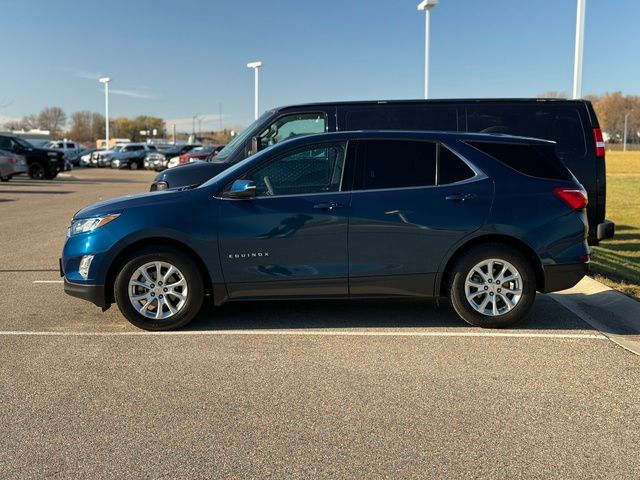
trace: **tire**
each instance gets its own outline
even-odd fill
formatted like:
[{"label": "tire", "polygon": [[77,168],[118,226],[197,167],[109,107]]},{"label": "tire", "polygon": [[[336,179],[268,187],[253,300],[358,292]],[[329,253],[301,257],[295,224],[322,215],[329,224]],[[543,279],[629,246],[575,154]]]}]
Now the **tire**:
[{"label": "tire", "polygon": [[45,166],[40,162],[33,162],[29,167],[28,172],[31,179],[38,180],[44,180],[47,176],[47,172]]},{"label": "tire", "polygon": [[[536,282],[535,273],[528,259],[517,250],[505,244],[492,243],[477,246],[468,251],[457,261],[452,270],[449,285],[449,296],[455,311],[464,321],[472,325],[485,328],[510,326],[519,321],[528,313],[535,299],[536,293]],[[504,275],[512,280],[504,283]],[[492,266],[491,275],[489,270]]]},{"label": "tire", "polygon": [[3,182],[7,182],[11,180],[12,176],[10,175],[8,176],[4,176],[0,178],[1,181]]},{"label": "tire", "polygon": [[[146,248],[133,253],[125,262],[115,280],[114,291],[116,302],[121,312],[130,323],[144,330],[157,331],[176,329],[189,323],[199,313],[204,297],[203,280],[199,270],[191,258],[171,248],[162,247],[160,248]],[[172,273],[164,279],[167,285],[162,285],[158,282],[157,265],[160,264],[160,276],[167,275],[169,267],[173,267]],[[174,288],[168,291],[169,285],[179,285]],[[138,282],[134,285],[129,283],[133,281]],[[148,277],[145,279],[143,269]]]},{"label": "tire", "polygon": [[135,161],[133,161],[129,163],[129,166],[130,170],[137,170],[139,168],[139,164]]}]

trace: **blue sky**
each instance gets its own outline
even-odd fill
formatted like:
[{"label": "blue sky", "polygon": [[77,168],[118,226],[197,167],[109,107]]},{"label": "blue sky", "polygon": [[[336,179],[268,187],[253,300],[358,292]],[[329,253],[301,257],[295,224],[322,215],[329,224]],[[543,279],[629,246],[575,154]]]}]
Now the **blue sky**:
[{"label": "blue sky", "polygon": [[[335,100],[421,98],[423,91],[424,15],[416,10],[417,0],[326,0],[319,2],[284,0],[262,1],[128,0],[92,1],[0,0],[0,30],[3,40],[0,80],[0,122],[37,112],[45,106],[59,105],[68,113],[80,110],[104,111],[102,90],[96,79],[104,73],[112,77],[111,116],[156,115],[186,131],[195,112],[203,116],[202,129],[217,129],[220,103],[225,127],[245,125],[253,119],[253,75],[245,63],[261,59],[265,64],[260,73],[260,111],[282,104]],[[432,98],[482,97],[528,97],[551,90],[571,92],[575,28],[576,0],[442,0],[432,14],[430,94]],[[639,4],[638,0],[587,0],[583,90],[585,94],[620,90],[629,94],[640,94],[640,65],[637,61]]]}]

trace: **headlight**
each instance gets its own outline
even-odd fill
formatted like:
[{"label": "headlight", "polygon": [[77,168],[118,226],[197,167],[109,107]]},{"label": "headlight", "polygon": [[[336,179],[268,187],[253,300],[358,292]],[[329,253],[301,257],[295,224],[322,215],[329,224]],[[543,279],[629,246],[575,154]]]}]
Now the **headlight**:
[{"label": "headlight", "polygon": [[119,217],[120,214],[111,214],[101,217],[96,217],[81,219],[73,220],[71,225],[68,230],[68,236],[72,236],[77,234],[90,232],[107,224]]}]

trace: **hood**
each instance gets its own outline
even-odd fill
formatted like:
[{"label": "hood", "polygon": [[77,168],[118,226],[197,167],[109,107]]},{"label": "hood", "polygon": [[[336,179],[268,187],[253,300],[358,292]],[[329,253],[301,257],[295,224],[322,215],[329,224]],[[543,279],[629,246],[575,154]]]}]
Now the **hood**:
[{"label": "hood", "polygon": [[160,204],[176,200],[176,195],[183,195],[189,192],[173,190],[173,191],[166,190],[162,191],[148,192],[132,195],[123,196],[112,199],[101,201],[88,206],[78,211],[73,218],[86,218],[103,215],[111,213],[120,213],[126,209],[156,204]]},{"label": "hood", "polygon": [[163,181],[167,183],[169,188],[179,187],[196,184],[198,185],[203,183],[230,167],[232,165],[228,163],[192,162],[174,167],[163,171],[156,176],[154,182]]},{"label": "hood", "polygon": [[58,157],[62,157],[64,153],[58,150],[44,148],[32,147],[31,147],[26,150],[28,151],[45,156]]}]

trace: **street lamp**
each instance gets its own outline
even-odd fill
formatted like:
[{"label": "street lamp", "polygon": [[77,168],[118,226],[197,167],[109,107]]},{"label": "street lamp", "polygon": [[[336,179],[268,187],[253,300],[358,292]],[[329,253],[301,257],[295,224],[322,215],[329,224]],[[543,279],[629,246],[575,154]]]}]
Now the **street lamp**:
[{"label": "street lamp", "polygon": [[576,29],[575,51],[574,62],[573,94],[573,99],[579,99],[582,95],[582,70],[583,56],[584,34],[585,12],[585,6],[586,0],[577,0]]},{"label": "street lamp", "polygon": [[623,151],[625,151],[626,153],[627,147],[627,134],[628,118],[630,114],[631,113],[626,113],[624,117],[624,124],[623,143]]},{"label": "street lamp", "polygon": [[197,112],[192,118],[192,135],[194,138],[195,140],[195,121],[198,117],[199,115]]},{"label": "street lamp", "polygon": [[112,80],[108,77],[99,77],[99,82],[105,84],[105,150],[109,150],[109,82]]},{"label": "street lamp", "polygon": [[430,24],[430,10],[436,6],[439,0],[423,0],[418,4],[417,9],[425,12],[425,63],[424,86],[424,98],[428,100],[429,72],[429,46]]},{"label": "street lamp", "polygon": [[254,97],[254,116],[257,120],[259,111],[258,108],[258,97],[259,99],[258,92],[259,92],[258,87],[258,81],[259,77],[258,72],[259,68],[263,65],[261,61],[257,61],[253,62],[247,63],[247,67],[254,69],[255,73]]}]

